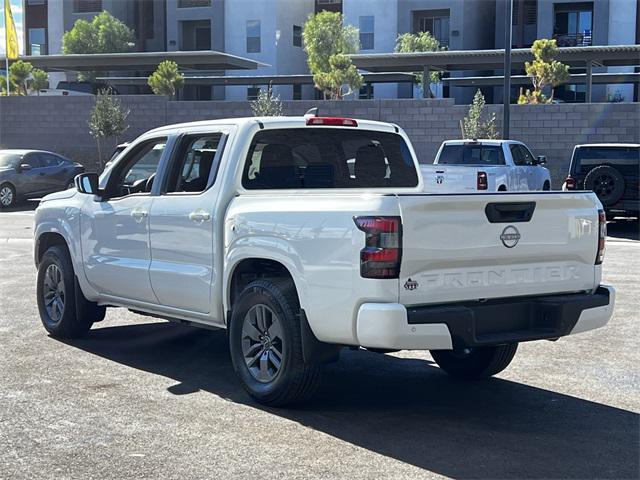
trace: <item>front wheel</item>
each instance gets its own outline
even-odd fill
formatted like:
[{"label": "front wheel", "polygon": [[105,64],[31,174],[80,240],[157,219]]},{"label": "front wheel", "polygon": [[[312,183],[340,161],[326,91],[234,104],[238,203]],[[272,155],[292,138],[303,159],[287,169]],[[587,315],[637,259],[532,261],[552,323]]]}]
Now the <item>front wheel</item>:
[{"label": "front wheel", "polygon": [[8,208],[14,206],[17,200],[15,188],[11,185],[7,183],[0,185],[0,208]]},{"label": "front wheel", "polygon": [[234,305],[229,327],[229,338],[231,358],[234,369],[247,392],[260,403],[271,406],[281,406],[304,401],[312,396],[319,383],[320,371],[318,366],[305,363],[303,357],[298,301],[295,288],[291,281],[283,280],[257,280],[250,283],[242,292]]},{"label": "front wheel", "polygon": [[434,350],[430,352],[435,361],[442,370],[455,377],[467,380],[472,380],[486,378],[496,374],[502,371],[510,364],[516,353],[518,344],[516,343],[502,345],[483,347],[463,348],[452,350]]},{"label": "front wheel", "polygon": [[44,254],[38,266],[37,283],[37,301],[40,317],[44,327],[52,336],[60,338],[77,338],[86,334],[94,322],[102,320],[105,314],[105,307],[100,307],[85,298],[76,280],[71,259],[65,247],[55,245],[49,248]]}]

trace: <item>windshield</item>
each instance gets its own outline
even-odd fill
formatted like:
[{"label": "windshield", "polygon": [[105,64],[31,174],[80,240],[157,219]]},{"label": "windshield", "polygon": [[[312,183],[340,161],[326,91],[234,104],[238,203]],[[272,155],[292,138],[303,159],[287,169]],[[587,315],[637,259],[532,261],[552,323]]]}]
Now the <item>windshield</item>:
[{"label": "windshield", "polygon": [[21,159],[21,155],[9,153],[0,153],[0,167],[16,167]]},{"label": "windshield", "polygon": [[505,165],[503,150],[501,146],[491,145],[472,144],[470,145],[446,145],[442,148],[437,164],[461,165]]},{"label": "windshield", "polygon": [[312,127],[304,128],[263,130],[254,136],[245,165],[242,183],[246,189],[353,188],[415,187],[418,183],[418,177],[413,158],[403,138],[399,134],[365,130]]}]

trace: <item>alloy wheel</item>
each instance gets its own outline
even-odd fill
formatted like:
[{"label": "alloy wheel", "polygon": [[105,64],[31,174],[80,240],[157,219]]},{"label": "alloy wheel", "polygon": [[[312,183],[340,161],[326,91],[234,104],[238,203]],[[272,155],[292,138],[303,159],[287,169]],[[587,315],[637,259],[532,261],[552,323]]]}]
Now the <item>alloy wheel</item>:
[{"label": "alloy wheel", "polygon": [[593,189],[597,196],[606,198],[611,195],[615,187],[615,179],[608,175],[600,175],[594,180]]},{"label": "alloy wheel", "polygon": [[281,371],[285,346],[282,331],[282,322],[276,313],[269,306],[262,304],[256,304],[245,315],[242,327],[242,350],[245,363],[251,375],[260,382],[268,383],[274,380]]},{"label": "alloy wheel", "polygon": [[54,264],[50,264],[45,273],[43,289],[44,305],[49,316],[54,323],[57,323],[61,320],[64,313],[65,303],[65,298],[64,281],[62,273],[59,267]]},{"label": "alloy wheel", "polygon": [[11,205],[13,202],[13,195],[14,197],[13,190],[8,186],[4,186],[0,191],[0,204],[5,207]]}]

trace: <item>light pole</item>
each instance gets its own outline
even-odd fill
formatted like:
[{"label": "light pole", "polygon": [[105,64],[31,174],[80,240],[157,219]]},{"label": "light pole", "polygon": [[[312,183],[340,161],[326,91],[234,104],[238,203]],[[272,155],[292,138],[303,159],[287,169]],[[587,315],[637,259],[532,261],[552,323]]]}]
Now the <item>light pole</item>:
[{"label": "light pole", "polygon": [[504,41],[505,45],[503,95],[503,139],[509,139],[510,133],[509,129],[510,125],[510,114],[511,66],[512,25],[513,0],[505,0],[505,18],[504,22],[505,32]]}]

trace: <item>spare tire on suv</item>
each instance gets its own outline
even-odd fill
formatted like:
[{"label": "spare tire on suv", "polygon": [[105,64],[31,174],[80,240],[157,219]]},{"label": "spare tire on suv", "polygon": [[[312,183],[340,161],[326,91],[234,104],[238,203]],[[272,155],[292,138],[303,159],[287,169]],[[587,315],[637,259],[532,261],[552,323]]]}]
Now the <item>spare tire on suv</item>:
[{"label": "spare tire on suv", "polygon": [[605,208],[611,206],[618,202],[623,196],[625,189],[625,182],[622,173],[614,167],[607,165],[603,165],[593,168],[586,176],[584,182],[585,189],[594,191]]}]

